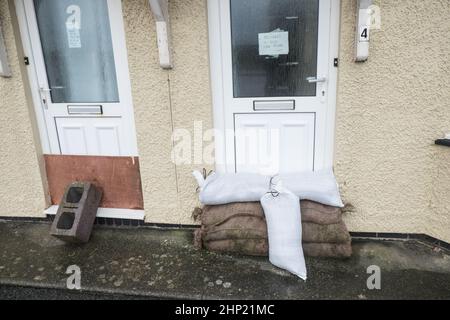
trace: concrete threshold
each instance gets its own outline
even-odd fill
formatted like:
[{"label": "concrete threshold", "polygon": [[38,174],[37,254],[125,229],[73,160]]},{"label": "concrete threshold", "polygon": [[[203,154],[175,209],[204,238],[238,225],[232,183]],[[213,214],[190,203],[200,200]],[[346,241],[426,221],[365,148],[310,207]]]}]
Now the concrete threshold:
[{"label": "concrete threshold", "polygon": [[[307,258],[308,281],[304,282],[292,275],[271,265],[266,257],[249,257],[212,253],[195,249],[192,244],[192,230],[173,230],[146,228],[118,228],[96,227],[90,242],[84,245],[68,245],[49,235],[50,224],[18,221],[0,221],[0,295],[4,295],[19,287],[35,288],[30,291],[60,290],[55,295],[62,298],[118,297],[160,299],[235,299],[242,300],[263,299],[267,300],[290,299],[450,299],[450,257],[447,252],[416,241],[386,241],[358,240],[354,242],[354,255],[351,259],[341,260]],[[81,291],[67,291],[67,268],[74,265],[81,269]],[[367,268],[374,265],[381,268],[381,290],[369,290],[367,286]]]}]

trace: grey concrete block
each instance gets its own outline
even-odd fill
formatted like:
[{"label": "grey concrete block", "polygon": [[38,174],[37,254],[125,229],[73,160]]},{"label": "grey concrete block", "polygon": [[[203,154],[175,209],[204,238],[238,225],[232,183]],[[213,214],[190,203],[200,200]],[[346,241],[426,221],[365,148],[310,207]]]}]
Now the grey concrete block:
[{"label": "grey concrete block", "polygon": [[91,235],[102,193],[96,186],[89,182],[75,182],[67,186],[62,200],[59,206],[58,211],[52,225],[50,234],[66,242],[83,243],[88,242]]}]

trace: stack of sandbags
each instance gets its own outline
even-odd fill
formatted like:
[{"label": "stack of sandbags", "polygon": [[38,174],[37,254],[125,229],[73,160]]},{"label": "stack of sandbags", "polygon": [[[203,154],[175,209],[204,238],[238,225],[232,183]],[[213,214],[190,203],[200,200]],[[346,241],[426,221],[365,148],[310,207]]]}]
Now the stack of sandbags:
[{"label": "stack of sandbags", "polygon": [[301,208],[303,235],[303,250],[307,256],[316,257],[328,257],[343,258],[350,257],[352,253],[351,242],[351,237],[342,218],[342,208],[328,206],[308,201],[301,201]]},{"label": "stack of sandbags", "polygon": [[[201,228],[195,231],[195,245],[212,251],[245,254],[245,255],[268,256],[268,248],[267,225],[262,207],[259,202],[249,202],[212,206],[205,206],[197,215],[201,222]],[[350,235],[342,219],[342,212],[340,208],[328,206],[314,202],[301,200],[301,208],[303,248],[305,256],[316,257],[324,257],[343,258],[350,257],[352,253]]]}]

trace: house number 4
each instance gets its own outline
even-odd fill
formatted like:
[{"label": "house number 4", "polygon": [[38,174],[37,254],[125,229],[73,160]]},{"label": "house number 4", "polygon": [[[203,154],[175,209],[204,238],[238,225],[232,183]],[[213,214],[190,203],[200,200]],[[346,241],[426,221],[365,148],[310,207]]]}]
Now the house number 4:
[{"label": "house number 4", "polygon": [[362,42],[369,42],[370,38],[370,28],[367,26],[360,26],[359,35],[359,41]]}]

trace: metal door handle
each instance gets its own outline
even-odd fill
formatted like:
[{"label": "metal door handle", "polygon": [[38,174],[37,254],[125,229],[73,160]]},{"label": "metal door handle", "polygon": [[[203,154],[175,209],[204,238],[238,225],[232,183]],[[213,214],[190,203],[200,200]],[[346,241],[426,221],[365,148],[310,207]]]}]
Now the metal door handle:
[{"label": "metal door handle", "polygon": [[307,77],[306,80],[310,83],[320,83],[328,81],[326,77]]},{"label": "metal door handle", "polygon": [[40,87],[40,91],[43,92],[51,92],[51,89],[43,87]]}]

